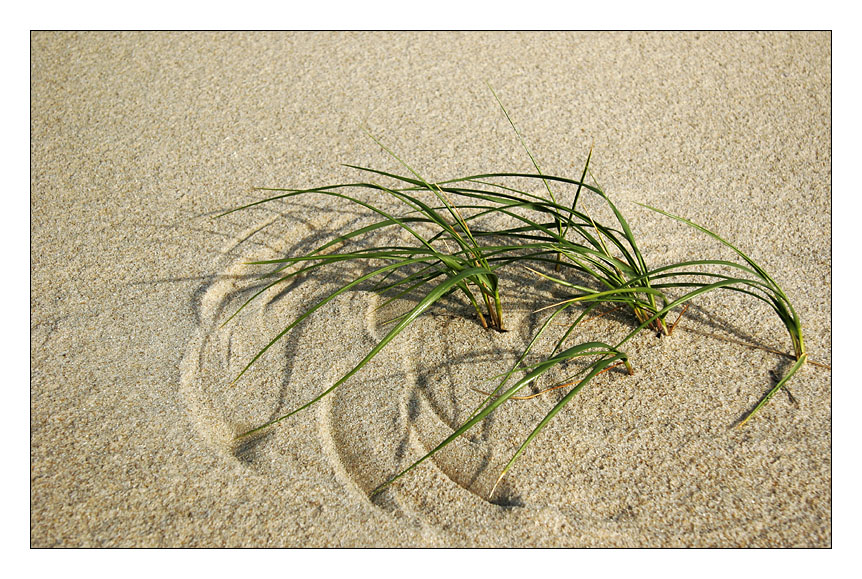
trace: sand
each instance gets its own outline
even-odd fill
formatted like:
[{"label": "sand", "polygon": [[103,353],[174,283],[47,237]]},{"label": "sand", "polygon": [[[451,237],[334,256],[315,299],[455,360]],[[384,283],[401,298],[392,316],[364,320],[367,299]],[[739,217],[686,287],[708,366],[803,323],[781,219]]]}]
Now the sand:
[{"label": "sand", "polygon": [[[365,125],[429,179],[500,170],[528,171],[531,165],[484,82],[492,83],[546,172],[577,177],[592,144],[594,175],[629,218],[650,263],[728,255],[712,241],[635,204],[645,202],[703,223],[733,241],[774,275],[801,314],[810,358],[831,364],[831,35],[826,33],[40,33],[31,35],[31,547],[276,547],[831,547],[831,371],[808,365],[789,383],[796,404],[782,392],[745,429],[732,428],[789,366],[782,357],[715,338],[718,334],[788,352],[790,340],[773,314],[741,296],[716,294],[697,301],[670,340],[645,335],[630,346],[635,376],[608,372],[582,391],[549,425],[504,480],[494,503],[484,498],[500,467],[559,396],[507,404],[484,426],[370,501],[368,492],[446,436],[477,402],[478,378],[512,360],[537,325],[536,300],[514,282],[504,282],[513,332],[484,332],[457,301],[421,319],[333,395],[272,429],[265,438],[237,447],[230,440],[240,430],[278,416],[325,389],[363,357],[388,326],[368,288],[346,294],[301,324],[233,387],[229,383],[251,356],[344,272],[335,270],[261,297],[223,328],[260,271],[244,262],[309,249],[343,227],[368,222],[370,215],[323,197],[301,198],[213,219],[219,211],[261,198],[254,186],[307,187],[358,178],[343,162],[397,170],[398,166],[359,127]],[[589,328],[594,334],[619,335],[632,321],[607,316]]]}]

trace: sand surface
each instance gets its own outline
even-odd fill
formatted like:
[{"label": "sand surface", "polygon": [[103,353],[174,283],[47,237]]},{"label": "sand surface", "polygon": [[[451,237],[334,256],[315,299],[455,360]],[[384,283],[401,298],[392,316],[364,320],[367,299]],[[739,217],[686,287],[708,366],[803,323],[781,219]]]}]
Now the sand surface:
[{"label": "sand surface", "polygon": [[[782,357],[718,339],[714,333],[788,352],[789,338],[773,313],[744,296],[715,294],[695,301],[678,332],[664,340],[645,333],[629,346],[636,375],[607,372],[578,394],[538,437],[505,479],[493,503],[485,498],[498,470],[560,395],[506,404],[486,423],[371,501],[368,492],[444,438],[473,408],[480,376],[506,369],[543,318],[530,312],[550,298],[520,270],[503,284],[512,332],[484,332],[457,299],[421,318],[333,395],[248,444],[232,445],[232,436],[310,400],[358,362],[390,326],[369,287],[345,294],[298,326],[233,387],[229,382],[259,348],[349,271],[335,269],[263,295],[223,328],[262,271],[244,263],[307,250],[373,216],[325,197],[302,197],[212,219],[217,212],[261,198],[254,186],[307,187],[359,178],[341,163],[400,169],[359,127],[365,125],[427,178],[435,180],[488,171],[531,171],[530,163],[484,82],[493,84],[546,173],[578,177],[591,144],[594,176],[628,216],[650,265],[730,255],[704,236],[639,207],[645,202],[701,222],[733,241],[774,275],[800,313],[811,358],[831,362],[831,37],[829,33],[244,33],[34,33],[31,38],[31,546],[425,546],[793,546],[831,547],[831,372],[809,364],[789,383],[796,405],[782,392],[745,429],[732,428],[789,366]],[[587,328],[593,337],[624,335],[632,320],[608,315]]]}]

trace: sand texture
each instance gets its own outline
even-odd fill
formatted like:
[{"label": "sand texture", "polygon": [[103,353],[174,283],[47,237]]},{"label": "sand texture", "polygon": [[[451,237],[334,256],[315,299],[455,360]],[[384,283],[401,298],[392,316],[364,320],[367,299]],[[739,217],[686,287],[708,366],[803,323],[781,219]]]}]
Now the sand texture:
[{"label": "sand texture", "polygon": [[[573,398],[530,446],[490,501],[485,498],[501,467],[564,392],[504,405],[484,423],[371,501],[369,492],[449,435],[481,399],[482,377],[507,370],[548,313],[532,312],[562,294],[518,267],[501,282],[510,333],[483,331],[461,297],[436,305],[331,396],[253,440],[234,445],[235,434],[285,413],[326,389],[364,357],[391,326],[386,321],[418,299],[411,294],[385,307],[367,284],[345,293],[298,325],[233,386],[230,382],[255,353],[308,306],[360,270],[337,266],[266,291],[228,324],[221,325],[254,292],[264,268],[246,262],[308,252],[340,231],[373,222],[370,212],[323,195],[292,198],[214,219],[216,213],[263,197],[254,187],[310,187],[363,178],[341,163],[404,171],[360,129],[365,126],[431,181],[496,170],[531,172],[532,166],[484,81],[497,91],[546,173],[578,178],[591,145],[593,174],[628,218],[650,266],[690,259],[734,257],[712,239],[635,204],[647,203],[700,222],[734,242],[773,275],[801,314],[810,358],[831,363],[831,34],[824,33],[40,33],[31,35],[31,547],[179,546],[330,547],[831,547],[831,371],[810,364],[749,425],[733,427],[791,365],[781,356],[716,338],[716,334],[789,353],[787,332],[766,306],[741,294],[715,293],[696,300],[670,339],[644,332],[627,347],[636,373],[606,372]],[[581,330],[583,339],[621,337],[633,327],[628,313],[596,319]],[[376,196],[379,205],[398,211],[397,201]]]}]

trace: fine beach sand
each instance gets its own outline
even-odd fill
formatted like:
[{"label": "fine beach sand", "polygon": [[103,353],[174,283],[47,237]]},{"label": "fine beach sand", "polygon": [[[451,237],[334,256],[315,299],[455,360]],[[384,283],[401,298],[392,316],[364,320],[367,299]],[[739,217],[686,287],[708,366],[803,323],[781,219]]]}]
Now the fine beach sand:
[{"label": "fine beach sand", "polygon": [[[360,129],[365,126],[430,181],[490,171],[531,171],[531,164],[484,82],[492,84],[545,172],[577,179],[592,145],[592,173],[629,219],[650,266],[688,259],[733,257],[713,240],[635,204],[646,203],[689,218],[728,238],[772,274],[801,315],[810,359],[831,364],[831,34],[817,33],[32,33],[31,37],[31,547],[630,547],[831,547],[831,371],[809,364],[753,420],[741,429],[733,426],[790,367],[783,357],[715,337],[725,337],[789,353],[790,340],[774,313],[746,296],[719,293],[696,299],[672,338],[641,334],[628,348],[636,373],[607,372],[583,389],[526,450],[490,503],[485,498],[499,470],[561,394],[506,404],[482,425],[371,501],[370,491],[448,435],[480,401],[481,377],[506,370],[547,313],[531,313],[552,299],[545,286],[519,269],[502,286],[512,332],[485,332],[458,300],[437,306],[335,393],[255,440],[236,446],[232,436],[311,400],[359,362],[387,329],[386,320],[409,299],[385,309],[367,288],[347,293],[303,322],[232,387],[230,382],[261,346],[347,273],[336,268],[265,294],[222,328],[263,271],[244,262],[309,251],[343,228],[369,223],[372,215],[321,196],[274,203],[213,219],[221,211],[262,198],[254,187],[310,187],[363,178],[342,162],[399,172],[399,166]],[[632,321],[621,314],[592,321],[583,337],[625,336]]]}]

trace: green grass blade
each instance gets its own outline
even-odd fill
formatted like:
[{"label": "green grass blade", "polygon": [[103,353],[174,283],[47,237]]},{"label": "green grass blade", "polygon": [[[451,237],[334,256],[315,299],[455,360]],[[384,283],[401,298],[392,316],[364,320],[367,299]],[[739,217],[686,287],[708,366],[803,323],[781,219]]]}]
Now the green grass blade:
[{"label": "green grass blade", "polygon": [[[488,86],[501,109],[512,128],[515,132],[523,148],[529,157],[538,174],[543,175],[541,170],[537,162],[527,146],[520,132],[515,125],[508,112],[489,83]],[[542,180],[548,192],[552,202],[556,203],[556,199],[554,194],[550,187],[548,181],[543,178]],[[562,229],[560,229],[560,233],[562,236]]]},{"label": "green grass blade", "polygon": [[565,395],[539,423],[525,440],[502,470],[490,492],[488,498],[490,501],[497,487],[505,475],[525,450],[528,445],[561,409],[588,383],[597,375],[609,367],[610,365],[618,360],[626,360],[626,355],[619,353],[610,357],[600,359],[594,363],[588,375],[584,378]]},{"label": "green grass blade", "polygon": [[742,258],[762,279],[772,286],[773,290],[780,298],[781,305],[777,307],[787,312],[786,317],[782,316],[792,340],[797,359],[801,358],[805,351],[802,330],[801,321],[783,291],[768,273],[748,256],[735,246],[717,234],[702,226],[692,221],[645,204],[639,204],[644,207],[690,226],[706,234],[729,248]]},{"label": "green grass blade", "polygon": [[[344,375],[328,389],[313,399],[293,411],[242,434],[238,438],[245,437],[275,424],[314,404],[333,391],[360,370],[392,340],[423,312],[451,289],[455,285],[473,276],[485,273],[485,270],[478,268],[473,268],[462,271],[457,275],[442,282],[426,295],[420,303],[416,306],[352,369]],[[343,288],[319,304],[314,309],[360,281],[356,280]],[[366,279],[381,272],[383,268],[365,276],[359,279]],[[287,330],[284,330],[276,339],[280,338]],[[268,348],[275,340],[267,346]],[[263,350],[255,359],[261,355]]]},{"label": "green grass blade", "polygon": [[766,405],[769,401],[806,362],[807,358],[807,354],[803,354],[795,363],[790,370],[760,401],[755,407],[737,426],[741,427],[749,421],[762,407]]},{"label": "green grass blade", "polygon": [[523,368],[522,363],[539,339],[557,316],[570,306],[570,304],[565,304],[550,315],[533,337],[518,359],[507,373],[503,377],[502,381],[497,386],[474,410],[469,416],[471,420],[505,385],[511,377],[518,369]]},{"label": "green grass blade", "polygon": [[378,487],[371,493],[372,497],[379,493],[392,483],[399,479],[452,442],[482,420],[521,389],[542,375],[562,361],[576,357],[596,354],[600,355],[614,349],[603,342],[589,342],[572,347],[553,358],[542,363],[535,369],[520,379],[503,394],[491,402],[481,411],[463,424],[448,437],[429,452],[402,471]]},{"label": "green grass blade", "polygon": [[261,349],[234,379],[230,384],[235,384],[261,356],[291,330],[318,309],[341,294],[365,281],[369,280],[375,276],[395,268],[403,267],[412,263],[418,263],[424,261],[420,259],[415,259],[411,260],[406,260],[381,267],[346,284],[307,310],[279,333],[265,346]]}]

